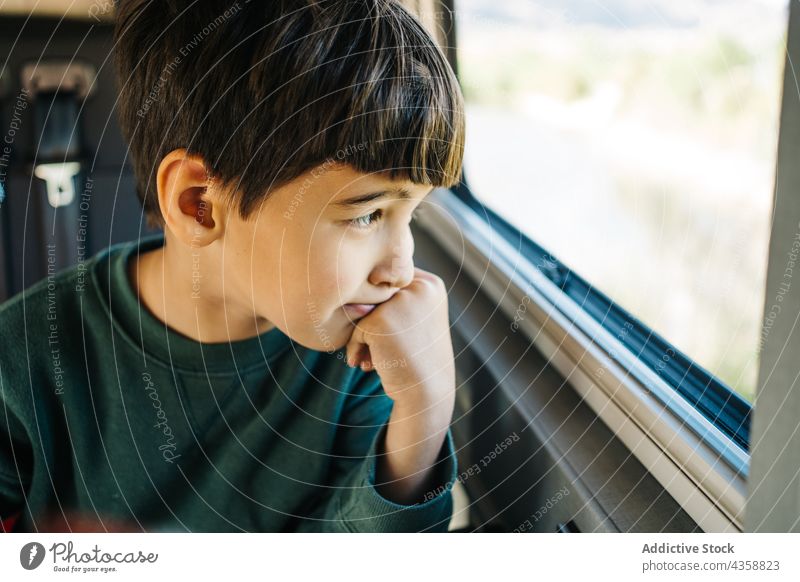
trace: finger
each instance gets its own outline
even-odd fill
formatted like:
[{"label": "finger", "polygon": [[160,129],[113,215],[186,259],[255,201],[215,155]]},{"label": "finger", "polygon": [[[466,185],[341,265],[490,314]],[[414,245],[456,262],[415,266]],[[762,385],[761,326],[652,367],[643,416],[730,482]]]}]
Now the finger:
[{"label": "finger", "polygon": [[351,367],[360,367],[366,371],[368,371],[372,366],[371,356],[369,348],[366,344],[360,344],[352,348],[349,356],[348,354],[348,365],[352,364]]},{"label": "finger", "polygon": [[346,351],[346,361],[348,366],[353,367],[358,365],[357,359],[358,353],[360,350],[359,346],[351,340],[347,344],[345,349]]},{"label": "finger", "polygon": [[362,344],[361,350],[359,351],[358,360],[358,364],[363,371],[370,371],[372,368],[372,362],[370,350],[366,344]]},{"label": "finger", "polygon": [[415,266],[414,270],[415,274],[415,278],[419,278],[428,280],[432,280],[437,277],[435,274]]},{"label": "finger", "polygon": [[416,275],[413,281],[423,281],[433,288],[437,290],[441,288],[447,291],[446,283],[437,274],[415,268]]},{"label": "finger", "polygon": [[356,325],[346,346],[346,351],[347,363],[352,367],[358,367],[360,363],[360,355],[362,348],[365,344],[363,331]]}]

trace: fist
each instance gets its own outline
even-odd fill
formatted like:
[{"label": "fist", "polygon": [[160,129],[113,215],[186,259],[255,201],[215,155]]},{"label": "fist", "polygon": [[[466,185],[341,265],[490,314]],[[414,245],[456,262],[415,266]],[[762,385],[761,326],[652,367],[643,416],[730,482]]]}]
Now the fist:
[{"label": "fist", "polygon": [[454,357],[449,323],[447,290],[442,280],[434,274],[415,267],[414,278],[410,284],[396,292],[392,298],[378,306],[358,321],[346,348],[348,364],[360,367],[366,371],[375,370],[381,379],[383,388],[389,397],[397,403],[431,404],[447,397],[454,397],[455,385]]}]

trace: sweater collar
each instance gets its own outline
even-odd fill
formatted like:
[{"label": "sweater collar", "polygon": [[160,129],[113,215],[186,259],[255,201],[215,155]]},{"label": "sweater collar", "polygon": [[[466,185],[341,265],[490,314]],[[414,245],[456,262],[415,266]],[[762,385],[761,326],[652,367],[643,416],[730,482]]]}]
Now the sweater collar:
[{"label": "sweater collar", "polygon": [[201,343],[174,330],[153,315],[141,302],[128,274],[128,268],[131,258],[137,254],[143,254],[164,245],[164,235],[160,233],[129,242],[113,245],[98,254],[93,274],[98,291],[110,315],[112,323],[143,353],[146,359],[154,359],[169,367],[198,372],[234,373],[245,369],[265,366],[294,342],[276,327],[262,334],[242,340],[217,343]]}]

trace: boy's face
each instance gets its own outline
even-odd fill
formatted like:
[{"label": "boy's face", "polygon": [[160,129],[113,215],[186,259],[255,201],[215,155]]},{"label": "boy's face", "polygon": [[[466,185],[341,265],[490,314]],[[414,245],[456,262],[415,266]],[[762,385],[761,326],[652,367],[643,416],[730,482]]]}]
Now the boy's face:
[{"label": "boy's face", "polygon": [[[413,212],[433,187],[404,180],[390,180],[385,174],[363,174],[346,165],[329,163],[308,172],[277,190],[245,221],[234,211],[226,212],[224,234],[217,240],[224,286],[222,293],[226,303],[231,299],[256,317],[266,319],[295,341],[309,348],[321,351],[333,351],[346,345],[358,319],[365,314],[366,309],[352,308],[351,304],[375,305],[387,301],[401,288],[411,284],[414,274],[413,254],[414,248],[410,227]],[[388,194],[359,204],[345,202],[354,198],[382,192]],[[400,197],[399,191],[405,191],[407,198]]]}]

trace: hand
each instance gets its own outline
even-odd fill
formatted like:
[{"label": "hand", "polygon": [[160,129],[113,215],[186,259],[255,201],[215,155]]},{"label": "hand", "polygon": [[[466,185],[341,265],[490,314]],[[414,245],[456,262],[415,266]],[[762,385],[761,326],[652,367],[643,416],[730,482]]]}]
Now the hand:
[{"label": "hand", "polygon": [[454,398],[455,384],[455,371],[453,350],[449,327],[447,290],[442,280],[434,274],[415,267],[414,279],[409,285],[397,291],[393,297],[359,320],[346,347],[348,362],[368,371],[374,369],[381,379],[383,388],[387,395],[398,404],[412,404],[416,409]]}]

